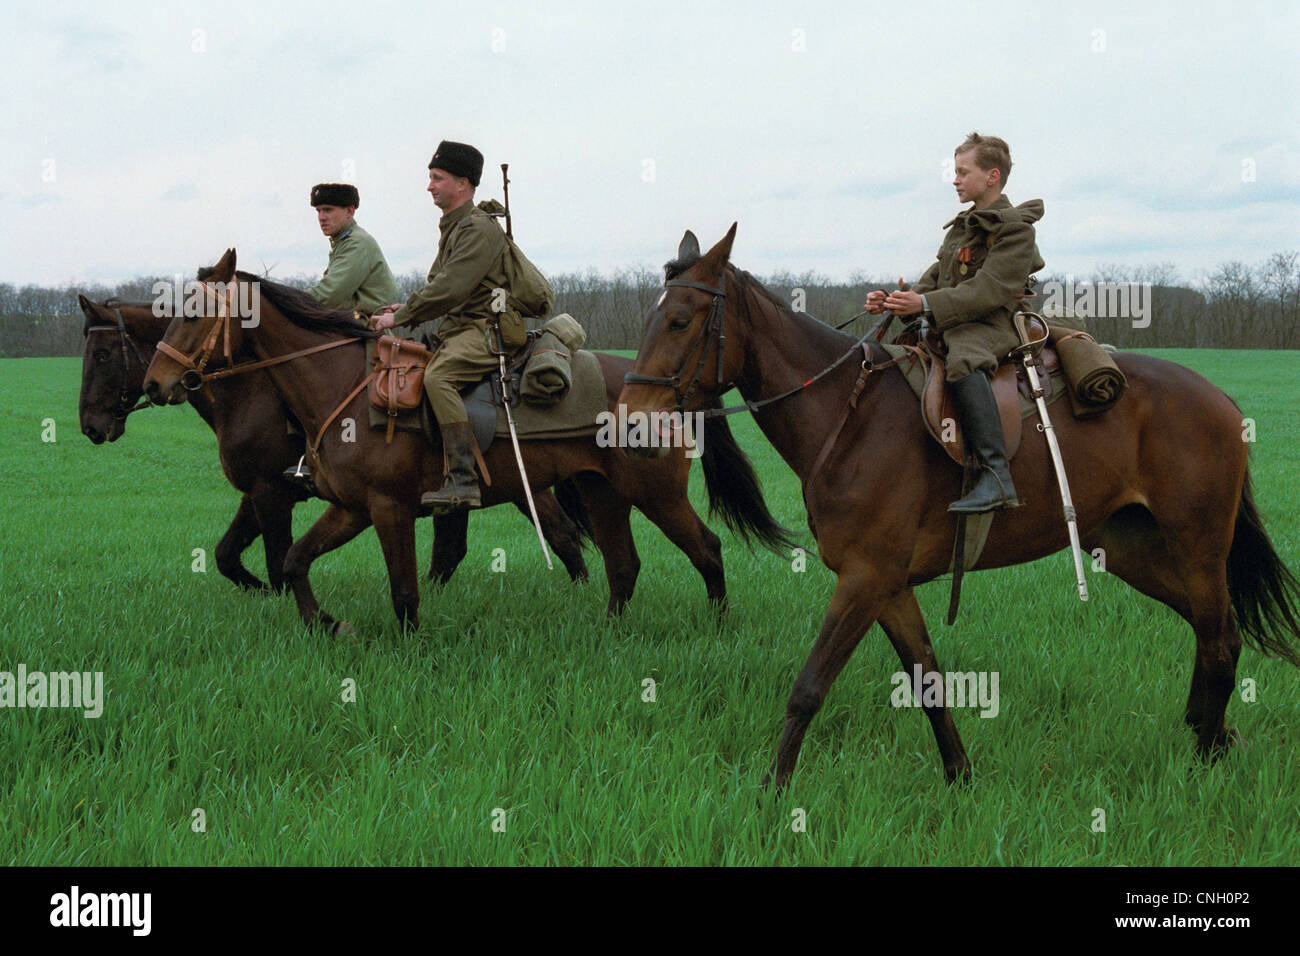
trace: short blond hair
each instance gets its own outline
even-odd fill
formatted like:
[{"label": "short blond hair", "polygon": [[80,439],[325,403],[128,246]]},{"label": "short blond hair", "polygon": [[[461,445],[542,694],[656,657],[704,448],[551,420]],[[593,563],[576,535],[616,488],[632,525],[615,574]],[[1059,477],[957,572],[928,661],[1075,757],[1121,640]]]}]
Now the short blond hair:
[{"label": "short blond hair", "polygon": [[970,151],[974,151],[974,160],[980,168],[986,170],[998,169],[1001,174],[1001,182],[1006,183],[1012,166],[1008,144],[1002,138],[983,136],[976,132],[972,132],[961,145],[955,149],[954,156]]}]

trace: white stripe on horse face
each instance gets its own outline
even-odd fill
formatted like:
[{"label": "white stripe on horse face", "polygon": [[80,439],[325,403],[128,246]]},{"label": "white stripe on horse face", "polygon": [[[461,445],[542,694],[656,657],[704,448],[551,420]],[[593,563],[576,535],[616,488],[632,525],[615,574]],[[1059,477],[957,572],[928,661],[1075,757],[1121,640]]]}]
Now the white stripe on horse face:
[{"label": "white stripe on horse face", "polygon": [[660,305],[661,306],[666,296],[667,291],[668,290],[664,289],[653,307],[657,309]]}]

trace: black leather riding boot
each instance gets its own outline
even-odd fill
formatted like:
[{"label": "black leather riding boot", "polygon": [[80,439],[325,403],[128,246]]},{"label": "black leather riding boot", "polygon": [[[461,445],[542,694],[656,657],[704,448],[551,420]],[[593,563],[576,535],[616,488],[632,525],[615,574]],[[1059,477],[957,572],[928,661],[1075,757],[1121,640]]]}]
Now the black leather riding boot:
[{"label": "black leather riding boot", "polygon": [[448,474],[441,489],[421,495],[421,506],[435,514],[440,514],[462,509],[481,507],[481,496],[475,472],[472,427],[469,422],[458,422],[441,426],[441,433],[448,462]]},{"label": "black leather riding boot", "polygon": [[1017,507],[1019,503],[1009,470],[1001,424],[990,380],[984,372],[975,372],[949,384],[959,415],[966,449],[980,461],[981,469],[977,482],[966,496],[950,505],[947,511],[959,513],[979,513]]}]

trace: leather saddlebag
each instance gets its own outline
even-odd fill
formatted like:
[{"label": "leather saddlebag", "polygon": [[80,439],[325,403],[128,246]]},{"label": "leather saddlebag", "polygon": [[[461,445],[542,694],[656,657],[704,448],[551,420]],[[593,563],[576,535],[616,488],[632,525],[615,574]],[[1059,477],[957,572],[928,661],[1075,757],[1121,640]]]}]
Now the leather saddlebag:
[{"label": "leather saddlebag", "polygon": [[374,377],[370,386],[370,403],[388,415],[386,442],[391,443],[397,414],[418,408],[423,398],[423,375],[434,353],[418,342],[387,335],[378,338],[374,362]]}]

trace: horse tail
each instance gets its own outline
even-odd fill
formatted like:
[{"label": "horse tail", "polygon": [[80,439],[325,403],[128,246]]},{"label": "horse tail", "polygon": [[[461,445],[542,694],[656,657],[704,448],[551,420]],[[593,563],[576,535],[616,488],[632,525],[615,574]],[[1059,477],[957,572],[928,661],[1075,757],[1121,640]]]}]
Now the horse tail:
[{"label": "horse tail", "polygon": [[558,483],[553,488],[557,500],[562,510],[576,527],[579,547],[594,540],[590,517],[576,485],[570,477]]},{"label": "horse tail", "polygon": [[1300,636],[1300,582],[1278,556],[1266,532],[1253,498],[1249,470],[1245,477],[1232,543],[1227,560],[1227,577],[1231,602],[1238,629],[1262,654],[1279,657],[1300,668],[1300,655],[1290,641]]},{"label": "horse tail", "polygon": [[735,441],[725,417],[705,419],[702,463],[709,500],[709,515],[716,515],[752,549],[755,542],[781,555],[796,545],[793,533],[779,524],[769,511],[757,476],[749,458]]}]

